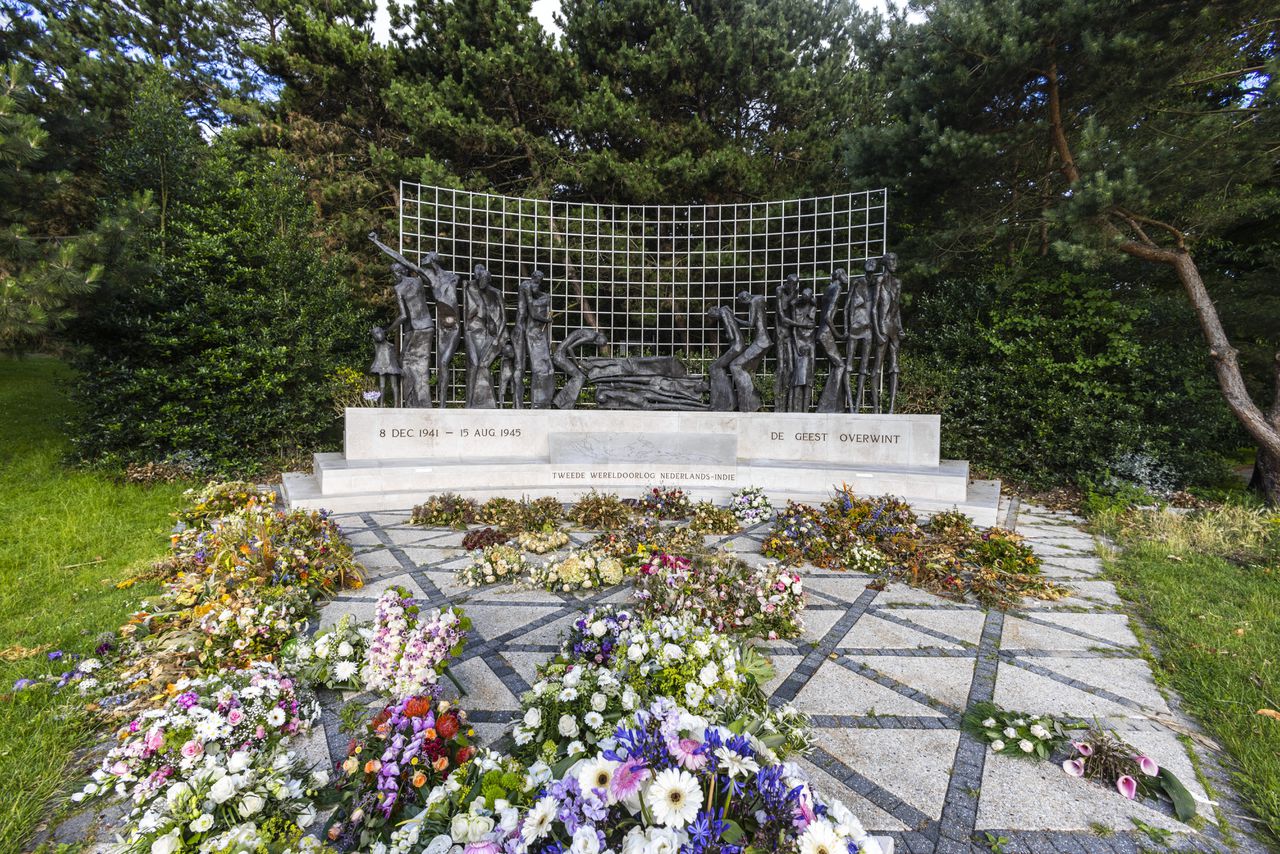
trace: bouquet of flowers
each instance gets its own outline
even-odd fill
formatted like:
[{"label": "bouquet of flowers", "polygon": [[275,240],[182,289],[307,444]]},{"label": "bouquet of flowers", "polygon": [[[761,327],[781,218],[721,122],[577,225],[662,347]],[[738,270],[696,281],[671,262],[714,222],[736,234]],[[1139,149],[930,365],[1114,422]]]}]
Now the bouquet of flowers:
[{"label": "bouquet of flowers", "polygon": [[[512,734],[521,756],[550,759],[577,755],[608,737],[617,721],[658,695],[678,697],[691,709],[716,716],[718,706],[726,706],[740,698],[748,698],[761,707],[764,700],[758,686],[769,679],[773,670],[752,650],[746,650],[687,613],[639,622],[625,612],[596,608],[571,629],[561,645],[559,654],[539,669],[539,679],[520,700],[525,715]],[[584,642],[588,632],[597,643]]]},{"label": "bouquet of flowers", "polygon": [[441,674],[453,680],[448,668],[449,661],[461,653],[471,621],[457,608],[433,609],[423,612],[405,588],[394,587],[384,592],[376,603],[373,633],[368,645],[362,677],[368,690],[387,693],[396,698],[434,694]]},{"label": "bouquet of flowers", "polygon": [[663,488],[654,486],[639,503],[641,512],[658,520],[687,519],[692,511],[692,505],[688,493],[683,489],[676,487]]},{"label": "bouquet of flowers", "polygon": [[858,541],[848,543],[833,547],[833,560],[830,568],[865,574],[874,574],[882,571],[888,567],[889,561],[886,555],[874,546]]},{"label": "bouquet of flowers", "polygon": [[736,515],[728,508],[721,508],[708,501],[700,501],[693,505],[691,520],[689,524],[690,529],[704,534],[725,535],[736,533],[741,529]]},{"label": "bouquet of flowers", "polygon": [[395,827],[407,815],[413,815],[426,805],[428,794],[470,760],[477,750],[471,743],[474,732],[467,723],[465,712],[430,696],[412,696],[389,705],[361,727],[361,732],[350,741],[335,787],[340,806],[331,819],[326,835],[340,851],[364,850],[371,845],[388,842]]},{"label": "bouquet of flowers", "polygon": [[622,529],[599,534],[590,541],[588,547],[618,558],[636,566],[654,553],[690,554],[705,551],[703,535],[687,526],[665,527],[650,518],[633,524]]},{"label": "bouquet of flowers", "polygon": [[456,573],[459,582],[467,586],[476,587],[494,583],[515,581],[524,576],[528,570],[528,565],[519,549],[508,544],[489,545],[473,557],[471,564],[459,568]]},{"label": "bouquet of flowers", "polygon": [[1021,758],[1048,759],[1057,744],[1065,740],[1066,735],[1060,723],[1048,716],[1029,715],[1005,710],[991,703],[977,703],[966,714],[963,722],[968,731],[987,742],[994,752]]},{"label": "bouquet of flowers", "polygon": [[304,761],[291,751],[278,748],[255,754],[235,753],[224,763],[210,762],[168,787],[163,798],[155,798],[145,807],[136,808],[129,817],[130,830],[120,849],[138,854],[192,850],[244,852],[270,851],[319,852],[322,848],[320,841],[303,835],[316,819],[315,800],[328,781],[327,771],[309,772]]},{"label": "bouquet of flowers", "polygon": [[572,625],[561,643],[561,654],[568,659],[596,666],[608,667],[612,661],[623,633],[632,628],[633,618],[629,612],[609,606],[593,606]]},{"label": "bouquet of flowers", "polygon": [[204,614],[198,625],[198,633],[204,637],[197,656],[203,670],[212,671],[247,665],[251,661],[259,659],[273,660],[285,644],[305,629],[307,620],[313,610],[310,596],[297,588],[264,588],[255,596],[234,593],[227,603]]},{"label": "bouquet of flowers", "polygon": [[768,519],[774,510],[763,490],[758,487],[744,487],[732,493],[729,507],[741,525],[746,527],[760,523]]},{"label": "bouquet of flowers", "polygon": [[207,528],[211,522],[248,508],[256,506],[270,508],[274,507],[277,497],[273,490],[259,488],[255,483],[240,481],[230,481],[218,483],[210,483],[200,490],[187,490],[184,494],[189,503],[186,508],[174,514],[180,525],[186,527]]},{"label": "bouquet of flowers", "polygon": [[316,634],[313,639],[297,638],[285,645],[283,652],[283,666],[286,671],[297,675],[312,685],[320,685],[331,689],[362,690],[360,671],[373,630],[370,625],[357,623],[351,614],[346,614],[332,627]]},{"label": "bouquet of flowers", "polygon": [[142,806],[176,784],[210,768],[220,768],[237,775],[261,754],[271,754],[285,738],[307,730],[320,714],[316,700],[273,666],[263,663],[244,670],[229,670],[204,679],[177,682],[176,691],[164,706],[140,713],[117,733],[118,744],[110,750],[81,792],[72,798],[78,801],[112,792]]},{"label": "bouquet of flowers", "polygon": [[504,497],[491,498],[479,507],[477,517],[479,522],[495,525],[505,530],[518,532],[539,531],[552,528],[559,522],[563,514],[563,507],[555,497],[545,496],[532,501],[525,499],[519,501]]},{"label": "bouquet of flowers", "polygon": [[572,551],[562,559],[549,561],[541,565],[531,565],[530,576],[534,583],[548,590],[567,592],[611,586],[621,583],[627,574],[627,568],[622,560],[597,549],[585,548]]},{"label": "bouquet of flowers", "polygon": [[440,527],[461,529],[476,521],[478,516],[478,506],[474,499],[466,498],[450,492],[429,497],[424,503],[413,508],[409,524],[431,527]]},{"label": "bouquet of flowers", "polygon": [[1071,742],[1072,756],[1061,764],[1067,775],[1102,781],[1112,786],[1123,796],[1131,800],[1142,794],[1149,797],[1165,797],[1172,803],[1178,819],[1188,823],[1197,813],[1194,799],[1182,783],[1169,769],[1160,767],[1155,760],[1132,747],[1114,734],[1096,728],[1089,731],[1082,740]]},{"label": "bouquet of flowers", "polygon": [[519,546],[523,551],[540,555],[560,548],[569,542],[568,534],[560,530],[552,528],[547,530],[533,531],[526,531],[518,534],[516,539]]},{"label": "bouquet of flowers", "polygon": [[793,571],[773,565],[754,566],[727,554],[691,558],[658,553],[640,567],[635,587],[638,609],[644,616],[671,615],[689,613],[712,626],[719,632],[772,638],[797,636],[802,630],[801,618],[804,602],[800,576]]},{"label": "bouquet of flowers", "polygon": [[829,544],[823,525],[822,514],[814,507],[789,500],[785,509],[778,511],[772,528],[762,547],[762,552],[765,556],[793,565],[807,563],[822,564],[829,551]]},{"label": "bouquet of flowers", "polygon": [[168,597],[175,605],[189,606],[201,601],[213,601],[225,590],[251,587],[292,586],[306,590],[313,597],[330,595],[343,587],[359,588],[364,573],[339,528],[323,511],[281,511],[253,504],[226,517],[209,522],[208,528],[190,528],[171,535],[171,556],[157,566],[160,575],[170,581]]},{"label": "bouquet of flowers", "polygon": [[386,854],[409,854],[421,851],[439,852],[454,851],[464,845],[472,852],[494,852],[500,849],[485,846],[495,833],[508,833],[516,828],[520,808],[531,803],[531,794],[551,778],[551,770],[543,762],[527,769],[516,759],[481,748],[467,764],[460,767],[427,795],[426,806],[415,816],[406,820],[391,835]]},{"label": "bouquet of flowers", "polygon": [[577,503],[570,510],[568,517],[573,523],[583,528],[601,530],[610,530],[625,527],[632,519],[634,515],[633,508],[615,494],[598,492],[593,489],[590,493],[579,498]]},{"label": "bouquet of flowers", "polygon": [[531,806],[519,812],[512,828],[504,820],[468,845],[489,845],[474,851],[518,850],[539,853],[570,851],[702,851],[841,852],[879,854],[879,847],[852,813],[838,801],[825,805],[789,765],[764,764],[748,738],[730,728],[718,726],[662,697],[615,729],[609,748],[590,752],[558,778],[543,785]]},{"label": "bouquet of flowers", "polygon": [[491,527],[470,530],[463,538],[461,544],[463,549],[469,551],[478,551],[493,545],[503,544],[509,541],[510,535],[504,530]]}]

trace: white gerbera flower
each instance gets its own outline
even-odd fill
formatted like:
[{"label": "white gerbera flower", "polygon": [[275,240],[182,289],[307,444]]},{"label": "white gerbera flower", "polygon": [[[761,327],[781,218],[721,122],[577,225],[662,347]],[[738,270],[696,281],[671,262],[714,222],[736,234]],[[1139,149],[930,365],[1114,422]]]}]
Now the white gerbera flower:
[{"label": "white gerbera flower", "polygon": [[604,717],[598,712],[592,711],[584,715],[584,721],[592,730],[597,729],[604,724]]},{"label": "white gerbera flower", "polygon": [[830,823],[824,820],[818,820],[811,823],[798,840],[800,854],[845,854],[847,847]]},{"label": "white gerbera flower", "polygon": [[550,830],[557,808],[556,799],[550,796],[545,796],[537,801],[527,816],[521,832],[521,837],[525,844],[529,845],[546,835]]},{"label": "white gerbera flower", "polygon": [[702,792],[697,779],[684,770],[671,768],[659,772],[647,787],[645,800],[650,806],[657,822],[668,827],[682,828],[695,818],[702,802]]},{"label": "white gerbera flower", "polygon": [[271,710],[266,717],[266,721],[269,726],[278,727],[284,724],[287,716],[283,709],[276,707]]},{"label": "white gerbera flower", "polygon": [[577,778],[579,785],[583,792],[594,790],[599,790],[604,793],[606,800],[613,801],[610,790],[615,764],[602,756],[598,756],[594,759],[589,760],[580,767],[577,773]]}]

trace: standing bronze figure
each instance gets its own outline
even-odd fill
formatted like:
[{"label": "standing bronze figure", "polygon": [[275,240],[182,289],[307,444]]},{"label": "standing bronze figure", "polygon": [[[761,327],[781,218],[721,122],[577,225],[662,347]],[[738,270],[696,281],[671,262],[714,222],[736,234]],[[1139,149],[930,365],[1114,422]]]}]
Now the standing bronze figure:
[{"label": "standing bronze figure", "polygon": [[735,321],[740,328],[753,330],[753,336],[750,343],[730,364],[730,372],[733,377],[738,412],[754,412],[760,409],[761,399],[754,387],[753,375],[772,343],[767,325],[767,297],[753,295],[746,291],[738,293],[738,302],[748,309],[748,317],[743,319],[735,315]]},{"label": "standing bronze figure", "polygon": [[903,332],[901,317],[901,284],[895,275],[898,260],[896,253],[887,253],[882,260],[884,270],[876,279],[873,318],[873,330],[876,347],[875,365],[872,372],[874,379],[872,393],[873,409],[881,413],[881,396],[880,381],[887,380],[889,395],[887,413],[892,414],[895,408],[899,369],[898,364],[898,351]]},{"label": "standing bronze figure", "polygon": [[812,290],[806,287],[792,300],[792,329],[794,358],[791,377],[790,399],[787,412],[808,412],[810,405],[816,364],[815,335],[817,323],[817,306]]},{"label": "standing bronze figure", "polygon": [[718,321],[721,332],[728,345],[721,355],[709,366],[710,403],[708,408],[712,411],[733,411],[736,406],[736,397],[733,377],[730,372],[731,365],[744,350],[745,345],[738,322],[731,306],[715,306],[708,309],[708,316],[712,319]]},{"label": "standing bronze figure", "polygon": [[470,408],[493,408],[497,407],[492,374],[493,364],[499,357],[508,335],[505,309],[501,294],[492,284],[491,277],[484,265],[477,264],[471,281],[464,288],[464,327],[466,347],[466,405]]},{"label": "standing bronze figure", "polygon": [[402,382],[401,405],[408,407],[428,407],[432,405],[431,379],[433,347],[435,332],[434,310],[428,300],[425,284],[421,277],[412,275],[409,268],[397,261],[391,268],[396,280],[395,288],[398,314],[391,328],[403,330],[400,358],[402,370]]},{"label": "standing bronze figure", "polygon": [[[551,295],[542,289],[543,273],[536,269],[527,283],[530,287],[525,291],[522,284],[522,295],[525,300],[525,319],[524,338],[530,373],[530,408],[539,409],[551,408],[555,393],[555,382],[554,367],[551,356]],[[517,365],[518,374],[521,366]]]},{"label": "standing bronze figure", "polygon": [[[376,232],[370,232],[368,238],[395,262],[391,268],[398,278],[396,289],[401,312],[396,322],[398,327],[407,320],[410,328],[404,338],[401,351],[401,360],[405,373],[404,405],[411,407],[432,406],[429,360],[436,329],[433,314],[438,314],[440,329],[436,367],[441,407],[447,402],[448,366],[456,350],[461,333],[457,297],[457,275],[441,269],[436,251],[429,252],[424,258],[425,267],[410,262],[400,253],[380,241]],[[430,282],[435,304],[435,313],[427,305],[424,282]],[[418,275],[409,275],[410,270]]]},{"label": "standing bronze figure", "polygon": [[371,335],[374,341],[374,357],[368,372],[377,378],[379,397],[379,405],[385,406],[389,395],[393,400],[393,406],[401,407],[401,394],[400,383],[402,371],[395,345],[387,339],[385,330],[378,325],[371,328]]},{"label": "standing bronze figure", "polygon": [[775,325],[776,343],[776,364],[774,382],[774,407],[776,412],[789,411],[792,383],[792,375],[795,359],[792,312],[792,303],[798,291],[798,275],[792,274],[786,277],[775,293],[776,321]]},{"label": "standing bronze figure", "polygon": [[580,393],[587,380],[587,373],[580,363],[577,353],[578,348],[585,344],[593,344],[598,348],[606,344],[607,338],[596,329],[581,328],[569,333],[556,348],[552,357],[553,362],[567,377],[565,385],[554,395],[553,402],[555,407],[561,409],[574,409]]},{"label": "standing bronze figure", "polygon": [[842,411],[848,394],[848,366],[840,351],[835,325],[836,315],[843,289],[848,283],[846,270],[836,269],[825,290],[818,325],[817,340],[827,358],[829,366],[829,372],[815,411],[822,413],[832,413]]},{"label": "standing bronze figure", "polygon": [[871,354],[874,347],[872,322],[873,306],[873,286],[878,260],[871,258],[864,261],[864,275],[853,280],[846,305],[845,325],[849,368],[851,372],[856,353],[860,355],[856,393],[856,397],[851,394],[846,394],[846,409],[855,413],[862,410]]}]

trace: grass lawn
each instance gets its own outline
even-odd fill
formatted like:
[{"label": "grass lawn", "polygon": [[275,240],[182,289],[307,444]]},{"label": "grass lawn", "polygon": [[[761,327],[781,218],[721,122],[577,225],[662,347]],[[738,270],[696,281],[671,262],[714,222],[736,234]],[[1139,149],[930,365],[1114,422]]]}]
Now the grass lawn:
[{"label": "grass lawn", "polygon": [[1107,566],[1122,596],[1132,602],[1151,630],[1150,640],[1161,654],[1154,666],[1157,679],[1176,690],[1207,731],[1229,754],[1224,764],[1233,771],[1239,789],[1263,823],[1273,845],[1280,841],[1280,719],[1258,714],[1259,710],[1280,710],[1280,514],[1228,506],[1187,518],[1160,513],[1129,514],[1101,518],[1099,528],[1116,538],[1121,550]]},{"label": "grass lawn", "polygon": [[178,506],[185,485],[141,486],[118,483],[101,474],[74,470],[63,465],[68,446],[64,422],[71,411],[66,392],[72,373],[54,359],[0,360],[0,780],[4,780],[6,797],[0,798],[0,852],[21,851],[25,839],[56,804],[49,798],[75,789],[80,780],[70,767],[73,751],[89,738],[89,731],[77,714],[74,695],[54,696],[46,687],[14,693],[10,689],[17,678],[67,670],[47,658],[50,650],[91,654],[97,633],[117,627],[147,589],[118,590],[114,583],[128,576],[130,567],[160,555],[166,549],[171,513]]}]

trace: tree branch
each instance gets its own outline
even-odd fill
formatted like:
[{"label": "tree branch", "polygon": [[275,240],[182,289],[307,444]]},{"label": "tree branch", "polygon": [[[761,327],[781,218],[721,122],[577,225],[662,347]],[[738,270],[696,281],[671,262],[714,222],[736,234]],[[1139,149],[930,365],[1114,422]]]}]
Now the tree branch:
[{"label": "tree branch", "polygon": [[1052,62],[1046,75],[1047,81],[1047,93],[1051,135],[1061,166],[1061,170],[1070,185],[1079,182],[1080,176],[1065,134],[1062,117],[1057,64]]}]

